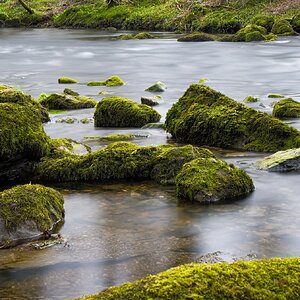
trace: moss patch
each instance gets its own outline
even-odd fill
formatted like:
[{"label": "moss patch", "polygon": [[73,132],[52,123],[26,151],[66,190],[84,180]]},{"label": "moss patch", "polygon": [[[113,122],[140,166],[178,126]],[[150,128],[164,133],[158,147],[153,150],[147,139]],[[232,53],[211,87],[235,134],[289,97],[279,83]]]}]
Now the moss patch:
[{"label": "moss patch", "polygon": [[281,121],[266,114],[245,106],[206,86],[193,83],[177,103],[173,104],[166,117],[166,129],[178,141],[201,145],[205,145],[226,148],[236,148],[255,151],[260,151],[273,152],[287,149],[300,147],[300,135],[299,131],[289,126]]},{"label": "moss patch", "polygon": [[73,84],[77,83],[77,80],[76,80],[72,78],[65,77],[61,77],[58,79],[58,83],[61,84]]},{"label": "moss patch", "polygon": [[195,33],[188,34],[182,37],[178,38],[178,41],[181,42],[198,42],[213,41],[218,40],[218,37],[214,35],[206,33],[200,32],[193,32]]},{"label": "moss patch", "polygon": [[51,229],[52,225],[59,220],[63,220],[64,216],[64,207],[63,209],[64,201],[62,195],[54,189],[42,186],[43,185],[34,185],[28,184],[24,185],[16,186],[12,189],[6,190],[0,193],[0,216],[4,222],[5,228],[9,231],[13,231],[23,224],[29,221],[33,221],[36,225],[37,229],[42,232]]},{"label": "moss patch", "polygon": [[147,123],[156,122],[160,121],[160,114],[150,107],[146,105],[136,103],[126,98],[114,96],[102,99],[97,105],[94,115],[95,125],[97,127],[141,127]]},{"label": "moss patch", "polygon": [[253,103],[258,102],[258,98],[256,97],[251,96],[247,96],[244,100],[243,102],[246,103]]},{"label": "moss patch", "polygon": [[121,35],[113,39],[116,40],[127,40],[138,39],[142,40],[147,39],[153,39],[156,37],[151,34],[146,32],[140,32],[142,33],[132,34],[127,34]]},{"label": "moss patch", "polygon": [[243,170],[239,169],[232,165],[230,165],[225,162],[215,158],[199,158],[183,165],[183,166],[176,178],[177,196],[181,198],[202,203],[206,203],[232,199],[247,195],[255,188],[251,179]]},{"label": "moss patch", "polygon": [[116,86],[120,86],[125,85],[125,82],[118,76],[112,76],[110,77],[104,81],[93,81],[86,84],[89,86],[109,86],[111,87]]},{"label": "moss patch", "polygon": [[145,90],[145,91],[152,92],[163,92],[167,89],[167,85],[162,82],[159,81],[155,83],[146,89]]},{"label": "moss patch", "polygon": [[88,97],[80,96],[73,96],[69,94],[52,94],[40,101],[40,104],[49,109],[53,109],[68,110],[75,109],[92,108],[96,106],[97,102],[93,99]]},{"label": "moss patch", "polygon": [[276,102],[273,108],[272,114],[274,117],[283,118],[295,118],[300,117],[300,103],[296,101],[291,98],[286,98]]},{"label": "moss patch", "polygon": [[300,292],[300,258],[288,258],[282,259],[278,258],[274,259],[253,261],[243,261],[230,264],[225,263],[211,264],[195,264],[184,265],[168,270],[157,275],[151,275],[141,280],[131,283],[127,283],[118,287],[112,287],[96,295],[81,298],[85,300],[103,299],[108,300],[129,299],[133,300],[160,299],[170,300],[177,299],[281,299],[298,299]]},{"label": "moss patch", "polygon": [[279,19],[275,20],[274,24],[273,24],[271,32],[278,35],[295,35],[297,34],[294,30],[291,24],[287,20],[283,19]]}]

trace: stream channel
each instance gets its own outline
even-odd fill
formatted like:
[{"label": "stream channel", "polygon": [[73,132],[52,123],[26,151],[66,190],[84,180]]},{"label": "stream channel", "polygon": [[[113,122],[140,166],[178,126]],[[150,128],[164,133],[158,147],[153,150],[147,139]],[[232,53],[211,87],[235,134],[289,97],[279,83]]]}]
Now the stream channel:
[{"label": "stream channel", "polygon": [[[0,251],[0,299],[64,299],[95,293],[109,286],[138,279],[148,274],[154,274],[180,264],[190,262],[207,253],[218,251],[241,257],[250,254],[260,258],[300,256],[300,204],[299,173],[269,173],[255,170],[252,163],[264,157],[265,153],[240,152],[227,150],[214,150],[222,158],[246,170],[254,180],[256,190],[245,199],[229,203],[201,206],[177,201],[173,187],[163,187],[151,182],[64,185],[56,186],[63,194],[65,199],[66,221],[60,232],[67,242],[41,251],[22,247]],[[143,90],[156,81],[164,81],[169,88],[162,95],[162,104],[156,107],[163,117],[172,104],[177,101],[190,84],[197,82],[201,78],[208,78],[207,85],[240,102],[248,95],[258,96],[262,101],[252,107],[270,113],[272,99],[267,98],[267,93],[280,93],[300,101],[300,37],[282,37],[278,42],[230,43],[211,42],[199,43],[178,43],[174,34],[156,33],[159,39],[145,40],[111,41],[112,36],[120,34],[93,30],[26,29],[0,29],[0,83],[16,86],[36,97],[41,93],[60,92],[68,85],[58,85],[57,78],[63,76],[76,78],[80,84],[68,86],[81,94],[100,100],[99,91],[106,90],[111,95],[120,95],[140,103],[140,96],[152,95]],[[93,124],[83,124],[79,122],[72,124],[56,123],[57,119],[70,116],[77,119],[92,118],[94,109],[86,109],[51,116],[51,122],[45,125],[45,130],[52,138],[65,137],[83,141],[85,137],[122,133],[147,134],[148,138],[136,140],[141,145],[157,145],[165,143],[174,143],[162,129],[94,128]],[[103,80],[112,75],[118,75],[128,83],[120,87],[88,87],[85,82]],[[300,130],[300,119],[295,119],[287,122]],[[89,146],[96,149],[105,145],[93,142]]]}]

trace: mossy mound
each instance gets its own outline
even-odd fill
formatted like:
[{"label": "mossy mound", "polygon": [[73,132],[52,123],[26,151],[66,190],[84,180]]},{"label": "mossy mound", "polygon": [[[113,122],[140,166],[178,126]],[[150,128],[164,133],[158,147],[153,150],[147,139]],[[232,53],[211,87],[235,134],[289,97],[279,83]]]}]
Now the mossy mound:
[{"label": "mossy mound", "polygon": [[298,33],[300,33],[300,14],[293,16],[292,21],[291,19],[291,24],[294,30]]},{"label": "mossy mound", "polygon": [[22,157],[32,159],[38,159],[48,153],[49,147],[48,143],[49,139],[45,133],[39,115],[34,111],[30,105],[21,105],[14,103],[0,103],[0,161],[11,160]]},{"label": "mossy mound", "polygon": [[198,42],[213,41],[218,40],[217,36],[211,34],[200,32],[193,32],[195,33],[191,33],[177,39],[179,40],[176,41],[183,42]]},{"label": "mossy mound", "polygon": [[216,91],[204,85],[194,84],[193,83],[177,103],[173,104],[166,117],[166,129],[178,141],[201,145],[226,148],[235,148],[254,151],[260,151],[273,152],[287,149],[300,147],[300,132],[281,121],[266,114],[253,109],[235,101]]},{"label": "mossy mound", "polygon": [[73,96],[79,96],[79,93],[78,92],[71,90],[73,89],[65,88],[63,92],[65,94]]},{"label": "mossy mound", "polygon": [[145,32],[139,32],[141,33],[133,34],[127,34],[121,35],[114,39],[117,40],[124,40],[141,39],[155,39],[155,35],[154,37],[152,34]]},{"label": "mossy mound", "polygon": [[259,161],[255,164],[258,169],[265,170],[272,172],[282,172],[299,170],[300,168],[300,148],[295,148],[297,149],[291,149],[283,151],[280,151]]},{"label": "mossy mound", "polygon": [[297,34],[294,30],[291,24],[287,20],[283,19],[278,19],[276,20],[275,20],[274,24],[273,24],[271,32],[274,34],[279,35],[284,35],[286,36],[295,35]]},{"label": "mossy mound", "polygon": [[108,87],[120,86],[125,85],[125,82],[118,76],[112,76],[110,77],[104,81],[94,81],[87,83],[87,86],[110,86]]},{"label": "mossy mound", "polygon": [[61,84],[76,84],[78,81],[72,78],[65,77],[61,77],[58,79],[58,83]]},{"label": "mossy mound", "polygon": [[245,42],[258,41],[262,41],[266,40],[267,30],[266,28],[253,24],[251,24],[246,26],[240,30],[235,34],[235,39],[236,41]]},{"label": "mossy mound", "polygon": [[266,32],[270,32],[273,26],[275,20],[274,16],[270,15],[258,15],[253,18],[251,23],[256,25],[259,26],[263,27],[268,31]]},{"label": "mossy mound", "polygon": [[135,282],[123,284],[122,286],[109,288],[95,295],[83,297],[82,300],[115,300],[128,299],[132,300],[161,299],[167,300],[180,299],[206,299],[210,300],[221,299],[297,299],[300,293],[300,258],[275,258],[266,260],[241,261],[230,264],[226,263],[210,264],[196,264],[196,263],[180,266],[155,275],[151,275]]},{"label": "mossy mound", "polygon": [[197,158],[205,158],[214,157],[213,153],[207,149],[203,148],[199,148],[188,145],[180,147],[174,147],[170,145],[159,146],[160,152],[157,156],[155,164],[151,172],[151,178],[157,182],[163,185],[175,185],[175,178],[177,174],[185,163]]},{"label": "mossy mound", "polygon": [[284,98],[284,95],[275,93],[270,93],[266,96],[269,98]]},{"label": "mossy mound", "polygon": [[91,108],[95,107],[97,103],[94,99],[82,96],[74,96],[67,94],[52,94],[47,97],[41,100],[40,104],[49,109],[58,109],[67,110],[76,109]]},{"label": "mossy mound", "polygon": [[126,98],[115,96],[104,98],[97,104],[96,109],[94,115],[95,127],[141,127],[147,123],[156,122],[160,121],[160,114],[150,107],[142,104],[138,104]]},{"label": "mossy mound", "polygon": [[0,89],[0,103],[13,103],[26,106],[31,108],[34,113],[38,116],[43,123],[50,121],[49,115],[47,111],[41,104],[34,100],[31,96],[20,91],[12,88],[6,88],[4,89]]},{"label": "mossy mound", "polygon": [[296,101],[291,98],[285,98],[276,102],[273,108],[272,114],[274,117],[283,118],[295,118],[300,117],[300,103]]},{"label": "mossy mound", "polygon": [[196,201],[202,203],[208,203],[232,199],[244,196],[253,191],[254,187],[252,180],[243,170],[239,169],[232,165],[230,165],[225,162],[215,158],[201,158],[190,161],[192,162],[184,164],[182,168],[176,177],[177,197],[191,201]]},{"label": "mossy mound", "polygon": [[145,91],[152,92],[163,92],[167,89],[167,85],[162,82],[159,81],[155,83],[146,89],[145,90]]},{"label": "mossy mound", "polygon": [[55,224],[64,219],[64,201],[62,195],[54,189],[38,185],[27,184],[18,186],[0,193],[0,248],[10,247],[28,240],[40,238],[44,232],[48,231],[51,232]]},{"label": "mossy mound", "polygon": [[258,102],[258,98],[253,96],[248,96],[242,101],[245,103],[253,103]]}]

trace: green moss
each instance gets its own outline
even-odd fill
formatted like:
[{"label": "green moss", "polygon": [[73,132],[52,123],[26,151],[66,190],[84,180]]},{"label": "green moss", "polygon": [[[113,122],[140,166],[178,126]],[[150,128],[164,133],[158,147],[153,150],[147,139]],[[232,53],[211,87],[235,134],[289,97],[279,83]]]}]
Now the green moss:
[{"label": "green moss", "polygon": [[27,222],[34,222],[38,230],[42,232],[50,230],[53,224],[59,220],[63,220],[64,216],[64,200],[61,194],[55,190],[41,185],[34,185],[28,184],[13,187],[0,193],[0,217],[4,222],[5,226],[8,231],[15,231],[18,227]]},{"label": "green moss", "polygon": [[256,25],[263,27],[269,32],[270,32],[273,26],[274,22],[274,16],[270,15],[256,15],[252,20],[251,22]]},{"label": "green moss", "polygon": [[250,24],[238,31],[235,36],[237,41],[243,41],[247,42],[256,41],[264,41],[265,39],[265,35],[267,35],[267,29],[261,26],[256,25],[254,24]]},{"label": "green moss", "polygon": [[72,78],[65,77],[61,77],[58,79],[58,83],[61,84],[73,84],[77,83],[77,80],[76,80]]},{"label": "green moss", "polygon": [[300,14],[297,14],[293,16],[291,22],[291,24],[294,30],[298,33],[300,33]]},{"label": "green moss", "polygon": [[44,131],[40,118],[32,108],[31,106],[21,105],[14,103],[0,103],[0,160],[3,161],[18,158],[16,157],[21,157],[33,159],[38,159],[47,154],[49,150],[48,137]]},{"label": "green moss", "polygon": [[185,163],[197,158],[205,158],[214,157],[211,151],[207,150],[208,149],[194,147],[190,145],[179,147],[168,147],[164,146],[160,147],[161,153],[158,154],[155,164],[151,172],[151,178],[157,182],[163,185],[175,184],[175,178],[177,174]]},{"label": "green moss", "polygon": [[83,124],[87,124],[91,123],[90,119],[88,118],[84,118],[79,121]]},{"label": "green moss", "polygon": [[273,34],[282,35],[294,35],[296,34],[288,20],[282,19],[276,19],[272,27],[272,30],[271,30]]},{"label": "green moss", "polygon": [[7,89],[0,90],[0,103],[14,103],[25,106],[29,107],[40,119],[43,123],[46,122],[50,121],[50,119],[47,111],[41,104],[34,100],[31,96],[20,91],[12,88],[5,88]]},{"label": "green moss", "polygon": [[104,81],[93,81],[86,84],[89,86],[109,86],[111,87],[116,86],[120,86],[125,85],[125,82],[118,76],[112,76],[110,77]]},{"label": "green moss", "polygon": [[275,103],[275,104],[273,108],[272,114],[274,117],[283,118],[295,118],[300,117],[300,103],[296,101],[291,98],[285,98]]},{"label": "green moss", "polygon": [[160,114],[150,107],[146,105],[136,103],[126,98],[116,96],[113,96],[102,99],[97,105],[94,115],[95,127],[141,127],[146,124],[152,122],[158,122],[160,119]]},{"label": "green moss", "polygon": [[214,35],[206,33],[200,32],[193,32],[195,33],[191,33],[179,38],[178,39],[179,42],[196,42],[213,41],[218,40],[218,37]]},{"label": "green moss", "polygon": [[79,93],[72,90],[73,89],[65,88],[63,92],[65,94],[73,96],[79,96]]},{"label": "green moss", "polygon": [[78,120],[76,118],[72,117],[68,117],[66,118],[57,119],[56,122],[57,123],[61,123],[74,124],[76,122],[77,124]]},{"label": "green moss", "polygon": [[166,84],[165,84],[162,82],[159,81],[155,83],[146,89],[145,90],[145,91],[152,92],[164,92],[167,88]]},{"label": "green moss", "polygon": [[271,152],[281,150],[300,147],[300,135],[299,131],[289,126],[283,122],[266,114],[245,106],[206,86],[194,84],[190,86],[183,96],[171,108],[168,112],[166,118],[166,129],[178,141],[195,144],[226,148],[237,148],[246,150]]},{"label": "green moss", "polygon": [[245,103],[249,103],[258,102],[258,98],[256,97],[251,96],[247,96],[244,100],[243,102]]},{"label": "green moss", "polygon": [[103,141],[114,141],[112,142],[119,141],[129,141],[134,140],[135,136],[134,134],[111,134],[113,135],[103,136],[98,138],[98,140]]},{"label": "green moss", "polygon": [[247,195],[249,193],[255,188],[251,179],[244,171],[215,158],[200,158],[191,161],[191,162],[184,164],[182,168],[176,177],[177,196],[183,199],[205,203],[228,200]]},{"label": "green moss", "polygon": [[76,109],[91,108],[95,107],[97,103],[94,99],[82,96],[73,96],[65,94],[52,94],[47,97],[41,100],[40,104],[49,109],[56,109],[67,110]]},{"label": "green moss", "polygon": [[127,34],[121,35],[116,38],[113,39],[118,40],[126,40],[139,39],[143,40],[144,39],[153,39],[156,37],[151,34],[146,32],[139,32],[141,33],[133,34]]},{"label": "green moss", "polygon": [[269,98],[284,98],[284,95],[280,94],[272,93],[270,93],[266,96]]},{"label": "green moss", "polygon": [[180,266],[155,275],[151,275],[133,283],[127,283],[117,287],[111,287],[100,293],[95,295],[83,297],[84,300],[115,300],[128,299],[133,300],[162,299],[166,300],[181,299],[205,299],[209,300],[222,299],[298,299],[300,292],[300,277],[298,276],[300,271],[300,258],[274,258],[276,259],[245,261],[241,261],[230,264],[226,263],[210,264],[196,264],[196,263]]}]

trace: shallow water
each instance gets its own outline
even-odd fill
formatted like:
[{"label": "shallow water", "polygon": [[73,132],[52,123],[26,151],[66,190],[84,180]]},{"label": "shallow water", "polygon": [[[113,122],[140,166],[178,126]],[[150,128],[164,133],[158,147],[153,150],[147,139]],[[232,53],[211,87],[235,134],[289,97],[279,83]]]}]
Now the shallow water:
[{"label": "shallow water", "polygon": [[[226,204],[203,206],[177,203],[173,188],[163,187],[149,182],[94,185],[58,186],[65,196],[66,221],[60,232],[67,240],[66,244],[39,251],[23,248],[0,251],[0,298],[63,299],[96,292],[106,287],[139,278],[150,273],[156,273],[181,263],[189,262],[206,253],[220,250],[242,256],[252,252],[259,257],[288,256],[300,256],[300,232],[299,173],[275,174],[257,171],[252,167],[252,163],[265,155],[230,151],[216,151],[225,159],[245,169],[253,178],[256,188],[255,192],[245,199]],[[100,99],[98,91],[107,90],[113,95],[120,95],[139,101],[140,97],[148,94],[143,90],[157,80],[165,81],[169,88],[163,95],[163,103],[157,109],[163,116],[172,103],[176,101],[189,85],[203,77],[209,78],[208,85],[240,101],[250,94],[259,97],[266,107],[264,111],[270,112],[271,100],[265,96],[270,92],[283,94],[300,100],[300,72],[300,38],[286,38],[274,43],[178,43],[171,34],[161,35],[162,39],[141,41],[110,41],[112,34],[100,31],[43,29],[36,30],[0,29],[0,83],[16,85],[36,97],[42,92],[61,92],[65,86],[57,84],[57,78],[63,75],[77,78],[81,84],[69,86],[82,94]],[[85,136],[105,135],[118,132],[149,134],[149,138],[137,140],[140,145],[158,144],[172,142],[161,129],[95,129],[92,124],[67,124],[55,123],[56,119],[72,115],[79,119],[92,116],[92,110],[82,110],[52,116],[52,122],[44,126],[50,137],[68,137],[83,141]],[[119,75],[127,82],[126,86],[113,88],[97,87],[86,87],[85,82],[104,79],[112,75]],[[300,130],[300,123],[298,119],[288,122]],[[104,144],[91,143],[94,148],[100,147]]]}]

